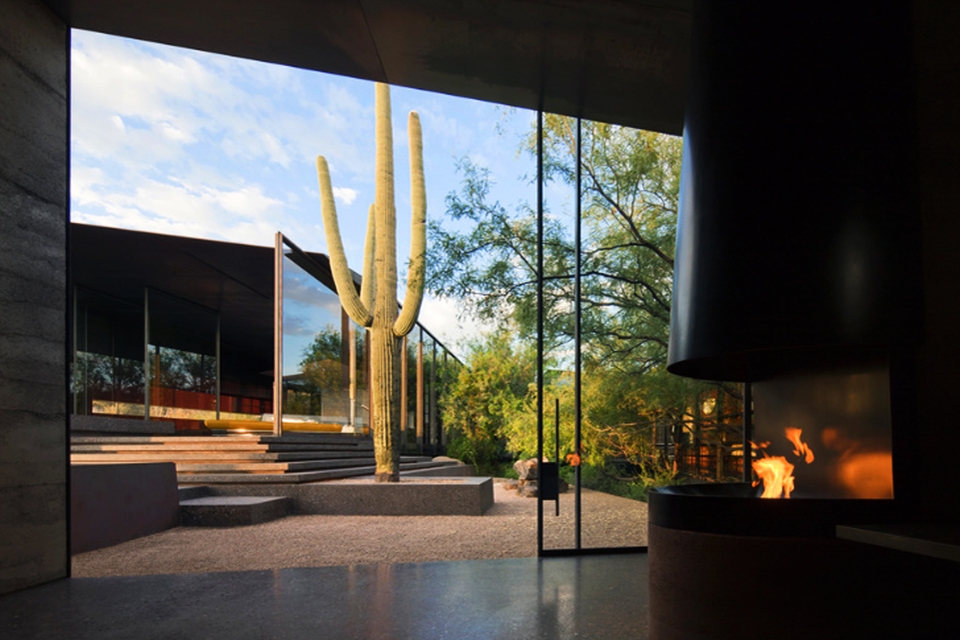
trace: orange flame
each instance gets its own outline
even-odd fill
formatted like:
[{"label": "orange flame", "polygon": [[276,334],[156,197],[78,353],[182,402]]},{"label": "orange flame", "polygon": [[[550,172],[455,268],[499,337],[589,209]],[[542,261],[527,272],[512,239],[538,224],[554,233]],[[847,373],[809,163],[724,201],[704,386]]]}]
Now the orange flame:
[{"label": "orange flame", "polygon": [[[760,498],[789,498],[794,488],[794,478],[792,474],[795,467],[782,456],[768,456],[765,450],[769,443],[763,443],[755,446],[763,452],[764,457],[752,463],[752,468],[760,479],[752,484],[754,486],[763,481],[763,491]],[[806,464],[812,463],[814,459],[813,451],[800,439],[803,430],[793,427],[785,427],[785,436],[794,446],[793,453],[800,457],[804,457]]]},{"label": "orange flame", "polygon": [[794,446],[793,454],[805,457],[805,461],[808,465],[814,461],[814,454],[807,444],[802,442],[800,439],[802,433],[802,429],[791,427],[785,427],[785,436]]},{"label": "orange flame", "polygon": [[[794,479],[792,473],[795,467],[783,457],[765,457],[753,462],[752,467],[763,483],[763,490],[761,498],[772,498],[789,497],[794,488]],[[753,482],[755,487],[758,482]]]},{"label": "orange flame", "polygon": [[893,498],[893,483],[892,456],[890,452],[872,452],[854,453],[844,457],[841,461],[838,474],[840,481],[855,498],[884,499]]},{"label": "orange flame", "polygon": [[850,497],[869,499],[886,499],[893,498],[893,477],[892,454],[889,450],[862,450],[862,444],[858,441],[844,437],[837,428],[827,428],[822,431],[821,438],[825,446],[840,453],[841,457],[836,470],[836,478],[839,484],[844,487]]}]

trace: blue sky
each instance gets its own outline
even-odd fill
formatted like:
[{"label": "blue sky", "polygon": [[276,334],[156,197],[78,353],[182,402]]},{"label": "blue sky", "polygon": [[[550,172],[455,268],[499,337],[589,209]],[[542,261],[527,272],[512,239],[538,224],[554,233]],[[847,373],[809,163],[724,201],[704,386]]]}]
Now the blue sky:
[{"label": "blue sky", "polygon": [[[72,36],[71,158],[71,220],[105,226],[269,246],[279,229],[305,250],[327,252],[320,217],[315,157],[323,153],[330,164],[344,244],[351,267],[360,272],[367,207],[373,201],[374,83],[75,30]],[[409,110],[417,110],[423,125],[428,217],[435,219],[443,215],[445,196],[461,185],[454,163],[465,156],[490,170],[495,181],[492,197],[507,205],[535,199],[535,188],[527,179],[535,173],[533,158],[516,152],[521,138],[533,125],[535,113],[394,86],[392,90],[400,269],[405,270],[409,244],[409,183],[406,120]],[[451,347],[463,336],[473,334],[479,325],[469,319],[458,319],[456,302],[429,298],[419,319]]]}]

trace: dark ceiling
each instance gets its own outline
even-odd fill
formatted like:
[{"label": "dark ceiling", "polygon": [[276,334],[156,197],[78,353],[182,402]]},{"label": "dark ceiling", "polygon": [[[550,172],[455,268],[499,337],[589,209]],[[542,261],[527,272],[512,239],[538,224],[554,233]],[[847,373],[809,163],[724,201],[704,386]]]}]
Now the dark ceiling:
[{"label": "dark ceiling", "polygon": [[73,27],[484,100],[562,114],[676,134],[682,132],[690,38],[690,0],[332,0],[47,0],[49,5]]}]

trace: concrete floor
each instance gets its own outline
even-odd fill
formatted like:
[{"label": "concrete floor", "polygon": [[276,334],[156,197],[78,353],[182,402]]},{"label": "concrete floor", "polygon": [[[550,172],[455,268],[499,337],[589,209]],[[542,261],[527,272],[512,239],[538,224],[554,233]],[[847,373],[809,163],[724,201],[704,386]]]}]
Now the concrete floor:
[{"label": "concrete floor", "polygon": [[61,638],[106,640],[116,638],[192,638],[241,640],[246,638],[311,639],[530,639],[602,638],[609,640],[645,637],[647,628],[647,555],[640,553],[540,559],[535,558],[280,569],[264,571],[67,579],[0,597],[0,637],[22,639]]}]

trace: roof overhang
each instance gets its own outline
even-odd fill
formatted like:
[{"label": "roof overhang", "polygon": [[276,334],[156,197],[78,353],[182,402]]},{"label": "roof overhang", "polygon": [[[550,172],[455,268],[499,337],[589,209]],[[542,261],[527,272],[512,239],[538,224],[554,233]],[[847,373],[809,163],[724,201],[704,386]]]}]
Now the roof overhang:
[{"label": "roof overhang", "polygon": [[689,53],[691,0],[485,0],[481,1],[397,0],[140,0],[46,0],[51,7],[72,27],[477,99],[675,134],[682,132]]}]

